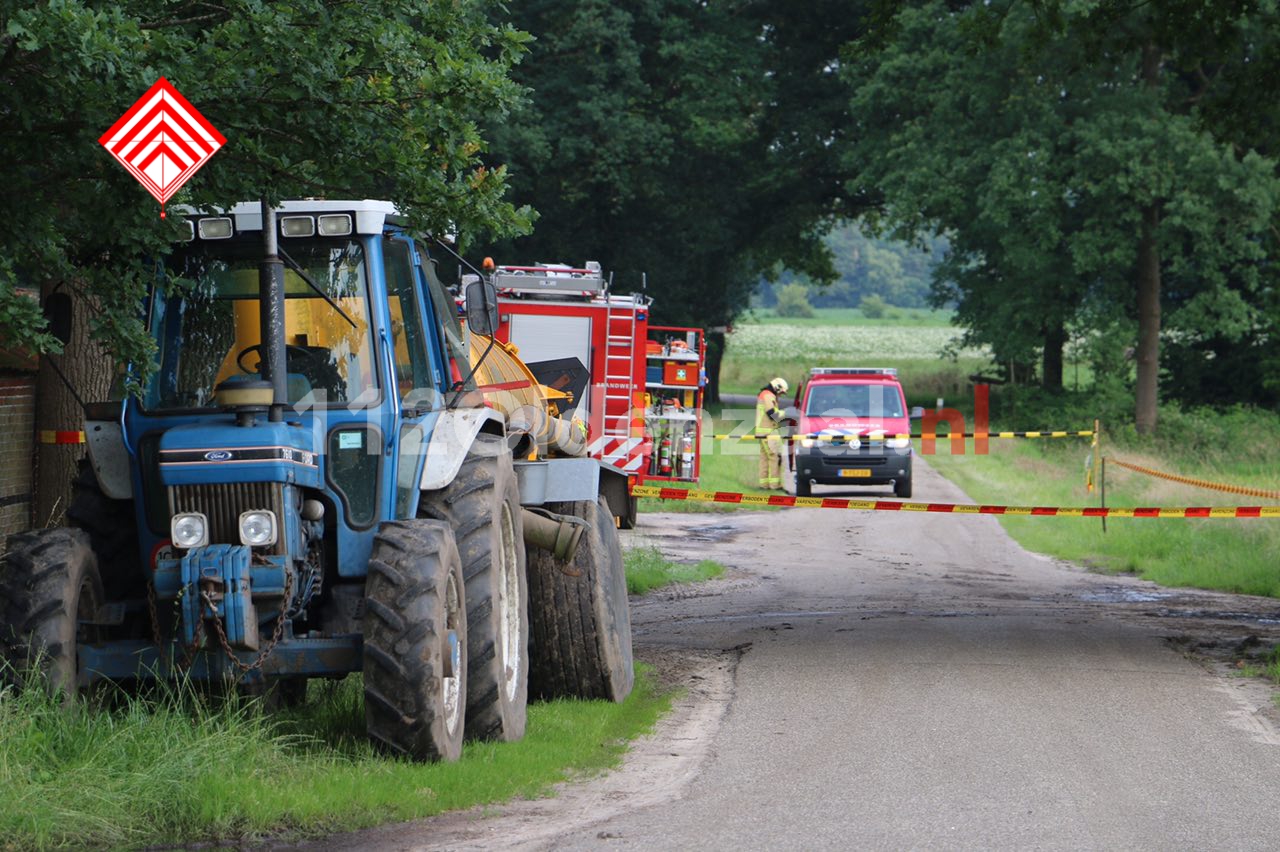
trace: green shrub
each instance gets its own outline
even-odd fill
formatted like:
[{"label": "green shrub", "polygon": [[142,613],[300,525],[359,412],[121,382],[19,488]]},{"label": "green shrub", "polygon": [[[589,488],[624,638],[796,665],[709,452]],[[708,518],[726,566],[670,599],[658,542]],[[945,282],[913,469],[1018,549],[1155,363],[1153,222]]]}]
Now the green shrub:
[{"label": "green shrub", "polygon": [[776,316],[795,318],[811,318],[816,314],[808,299],[808,290],[803,284],[793,283],[780,288],[777,292],[777,303],[775,310]]},{"label": "green shrub", "polygon": [[889,309],[888,305],[882,297],[877,294],[863,296],[859,304],[859,309],[865,318],[874,319],[884,318],[889,313]]}]

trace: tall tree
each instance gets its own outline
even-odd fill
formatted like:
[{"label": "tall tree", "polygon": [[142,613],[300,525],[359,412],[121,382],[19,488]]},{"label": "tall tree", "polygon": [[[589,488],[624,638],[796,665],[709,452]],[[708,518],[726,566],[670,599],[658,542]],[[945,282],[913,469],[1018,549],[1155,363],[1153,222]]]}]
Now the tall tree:
[{"label": "tall tree", "polygon": [[[1260,253],[1258,239],[1278,198],[1273,164],[1253,152],[1228,150],[1189,115],[1187,76],[1168,72],[1160,44],[1171,23],[1139,7],[1106,31],[1123,34],[1121,23],[1146,36],[1074,38],[1079,30],[1098,26],[1085,5],[1061,4],[1062,30],[1046,30],[1030,5],[1014,4],[992,25],[987,6],[959,10],[931,1],[900,11],[892,41],[848,71],[860,124],[849,157],[858,181],[881,187],[889,197],[889,222],[908,234],[933,227],[953,236],[952,291],[973,339],[1022,352],[1038,336],[1044,382],[1061,385],[1061,347],[1071,324],[1084,309],[1098,310],[1097,301],[1136,318],[1138,328],[1135,420],[1142,431],[1154,430],[1161,314],[1160,277],[1177,269],[1181,286],[1204,299],[1225,298],[1227,280],[1250,280]],[[972,38],[975,31],[987,36],[980,51]]]}]

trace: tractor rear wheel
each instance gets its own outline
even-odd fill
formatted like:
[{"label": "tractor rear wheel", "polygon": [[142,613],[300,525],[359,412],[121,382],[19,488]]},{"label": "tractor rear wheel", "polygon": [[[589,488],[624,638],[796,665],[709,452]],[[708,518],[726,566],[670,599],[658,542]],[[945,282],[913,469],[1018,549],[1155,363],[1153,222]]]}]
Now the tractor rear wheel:
[{"label": "tractor rear wheel", "polygon": [[594,501],[548,504],[548,510],[585,519],[591,528],[584,532],[573,560],[566,565],[544,550],[531,550],[529,556],[531,689],[543,698],[574,697],[622,702],[631,691],[634,677],[628,596],[621,548],[611,509],[604,498]]},{"label": "tractor rear wheel", "polygon": [[77,474],[72,483],[72,496],[67,512],[68,525],[88,532],[91,547],[98,560],[99,572],[111,600],[144,596],[146,587],[145,568],[140,558],[136,518],[132,501],[112,499],[103,494],[88,457],[79,462]]},{"label": "tractor rear wheel", "polygon": [[468,628],[468,669],[466,735],[469,739],[520,740],[526,729],[528,686],[528,596],[522,516],[517,482],[510,452],[500,438],[480,433],[454,480],[445,489],[423,495],[418,515],[446,522],[454,531],[463,568]]},{"label": "tractor rear wheel", "polygon": [[7,551],[0,566],[0,640],[14,676],[40,675],[51,692],[61,691],[66,702],[75,699],[79,685],[77,642],[97,642],[99,630],[93,624],[105,597],[97,563],[87,532],[57,527],[10,536]]},{"label": "tractor rear wheel", "polygon": [[462,570],[452,530],[440,521],[412,520],[383,523],[375,538],[368,568],[363,626],[365,715],[368,735],[389,750],[416,760],[457,760],[462,750],[466,696],[466,616]]}]

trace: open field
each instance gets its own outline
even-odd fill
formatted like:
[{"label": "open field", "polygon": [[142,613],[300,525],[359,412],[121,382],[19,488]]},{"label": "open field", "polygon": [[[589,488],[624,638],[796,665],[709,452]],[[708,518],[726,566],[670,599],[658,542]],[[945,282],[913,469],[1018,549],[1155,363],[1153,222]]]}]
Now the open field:
[{"label": "open field", "polygon": [[891,307],[886,310],[886,315],[878,318],[867,318],[858,308],[817,308],[813,318],[779,317],[771,310],[755,310],[738,326],[755,325],[772,325],[827,326],[853,324],[876,326],[904,326],[951,327],[951,311],[922,308],[909,308]]},{"label": "open field", "polygon": [[813,320],[772,319],[758,323],[739,324],[728,338],[720,379],[724,393],[754,393],[772,376],[781,375],[795,388],[813,366],[890,366],[898,368],[911,404],[933,404],[938,397],[953,398],[967,388],[967,376],[985,369],[989,361],[981,350],[958,348],[959,331],[950,325],[948,316],[936,311],[915,320],[868,320],[858,317],[856,311],[824,310]]}]

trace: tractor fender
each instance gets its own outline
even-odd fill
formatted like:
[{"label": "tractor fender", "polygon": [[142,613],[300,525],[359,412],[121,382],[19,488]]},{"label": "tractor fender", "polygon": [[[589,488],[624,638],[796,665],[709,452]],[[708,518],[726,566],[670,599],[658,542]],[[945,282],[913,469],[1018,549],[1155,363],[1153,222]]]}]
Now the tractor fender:
[{"label": "tractor fender", "polygon": [[111,499],[128,500],[133,498],[128,452],[124,442],[121,425],[118,421],[102,420],[85,420],[84,431],[89,460],[102,493]]},{"label": "tractor fender", "polygon": [[[477,435],[482,431],[505,436],[505,425],[501,414],[488,407],[445,410],[436,421],[426,448],[426,457],[419,486],[422,491],[431,491],[443,488],[455,478],[473,444]],[[504,441],[501,446],[505,449],[506,445]]]}]

